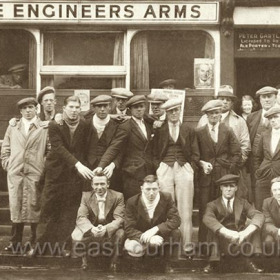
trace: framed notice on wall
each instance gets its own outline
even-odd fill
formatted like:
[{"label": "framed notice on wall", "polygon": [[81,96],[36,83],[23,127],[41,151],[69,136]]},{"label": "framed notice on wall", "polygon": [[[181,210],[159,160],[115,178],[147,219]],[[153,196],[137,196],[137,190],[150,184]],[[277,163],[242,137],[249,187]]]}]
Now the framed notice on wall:
[{"label": "framed notice on wall", "polygon": [[194,61],[194,85],[196,89],[209,88],[214,88],[214,59],[202,58],[195,58]]},{"label": "framed notice on wall", "polygon": [[75,90],[74,93],[75,96],[78,96],[81,102],[81,111],[83,111],[84,112],[89,110],[90,108],[90,90]]}]

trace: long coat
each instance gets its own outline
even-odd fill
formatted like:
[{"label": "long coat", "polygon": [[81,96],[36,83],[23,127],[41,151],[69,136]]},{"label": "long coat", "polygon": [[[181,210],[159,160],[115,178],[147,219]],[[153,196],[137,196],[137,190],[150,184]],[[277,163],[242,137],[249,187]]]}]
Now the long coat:
[{"label": "long coat", "polygon": [[21,119],[15,126],[9,126],[6,132],[2,146],[1,152],[2,166],[8,172],[7,176],[8,184],[11,219],[13,223],[21,223],[25,222],[32,223],[36,223],[39,221],[40,209],[40,193],[38,189],[39,181],[45,166],[45,157],[48,150],[47,140],[48,138],[48,130],[46,126],[43,126],[38,118],[26,136],[23,123]]},{"label": "long coat", "polygon": [[180,225],[181,221],[177,208],[176,208],[171,196],[169,193],[160,192],[160,199],[156,207],[154,212],[154,216],[152,220],[150,219],[147,211],[141,199],[142,195],[141,193],[134,196],[129,199],[126,204],[125,217],[125,231],[127,238],[139,241],[142,234],[149,229],[155,226],[159,227],[158,235],[166,238],[170,235],[173,230],[177,229]]}]

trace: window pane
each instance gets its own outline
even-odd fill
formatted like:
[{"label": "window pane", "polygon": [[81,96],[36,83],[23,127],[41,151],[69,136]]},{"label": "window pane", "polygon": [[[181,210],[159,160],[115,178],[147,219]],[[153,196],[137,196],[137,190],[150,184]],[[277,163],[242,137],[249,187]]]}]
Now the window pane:
[{"label": "window pane", "polygon": [[74,33],[46,33],[44,36],[44,65],[123,65],[123,33],[80,33],[82,34]]}]

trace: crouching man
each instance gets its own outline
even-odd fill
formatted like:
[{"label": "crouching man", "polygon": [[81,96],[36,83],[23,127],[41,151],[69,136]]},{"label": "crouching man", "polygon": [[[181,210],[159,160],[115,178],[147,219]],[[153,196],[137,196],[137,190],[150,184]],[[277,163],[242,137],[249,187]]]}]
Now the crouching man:
[{"label": "crouching man", "polygon": [[[144,178],[143,186],[142,184],[140,193],[130,198],[127,202],[125,214],[125,231],[127,239],[126,239],[124,247],[128,254],[133,257],[141,257],[145,254],[148,254],[152,251],[154,256],[154,250],[161,249],[156,252],[165,252],[165,256],[171,260],[175,260],[178,258],[178,254],[180,238],[180,232],[178,228],[180,225],[180,217],[170,194],[161,192],[159,190],[159,186],[156,175],[149,175]],[[170,265],[168,265],[168,269],[172,269]],[[170,259],[170,254],[172,251],[171,257]]]},{"label": "crouching man", "polygon": [[[97,246],[102,255],[102,250],[111,247],[111,255],[112,255],[110,268],[112,271],[116,271],[119,265],[118,258],[122,251],[124,242],[124,230],[122,229],[124,218],[124,214],[125,208],[123,195],[120,193],[109,189],[109,182],[107,177],[102,173],[96,173],[92,180],[92,191],[83,193],[80,206],[77,217],[76,226],[72,234],[74,253],[80,253],[79,249],[86,249],[90,252],[92,244],[96,250]],[[82,269],[87,269],[87,253],[83,257]],[[109,252],[104,250],[104,255]]]},{"label": "crouching man", "polygon": [[[247,200],[236,197],[237,187],[239,176],[230,174],[227,174],[215,182],[218,186],[219,184],[222,195],[217,199],[207,204],[206,210],[203,218],[203,222],[209,230],[208,231],[208,244],[215,245],[210,247],[210,254],[209,265],[203,269],[207,273],[214,271],[220,259],[220,253],[231,256],[247,256],[255,254],[261,254],[260,230],[264,222],[264,215],[248,203]],[[257,267],[255,263],[248,258],[245,259],[247,268],[250,272],[259,273],[263,272],[263,269]],[[245,224],[248,217],[251,220],[249,224]]]}]

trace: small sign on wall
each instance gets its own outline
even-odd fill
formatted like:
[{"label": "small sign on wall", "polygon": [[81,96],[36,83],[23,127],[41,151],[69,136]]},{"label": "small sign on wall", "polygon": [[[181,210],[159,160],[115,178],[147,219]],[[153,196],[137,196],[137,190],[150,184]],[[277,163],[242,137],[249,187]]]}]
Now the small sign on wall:
[{"label": "small sign on wall", "polygon": [[74,95],[79,97],[79,98],[81,102],[81,111],[88,111],[90,108],[90,90],[84,90],[80,89],[78,90],[74,90]]},{"label": "small sign on wall", "polygon": [[194,61],[194,85],[196,89],[209,88],[214,88],[214,59],[202,58],[195,58]]}]

